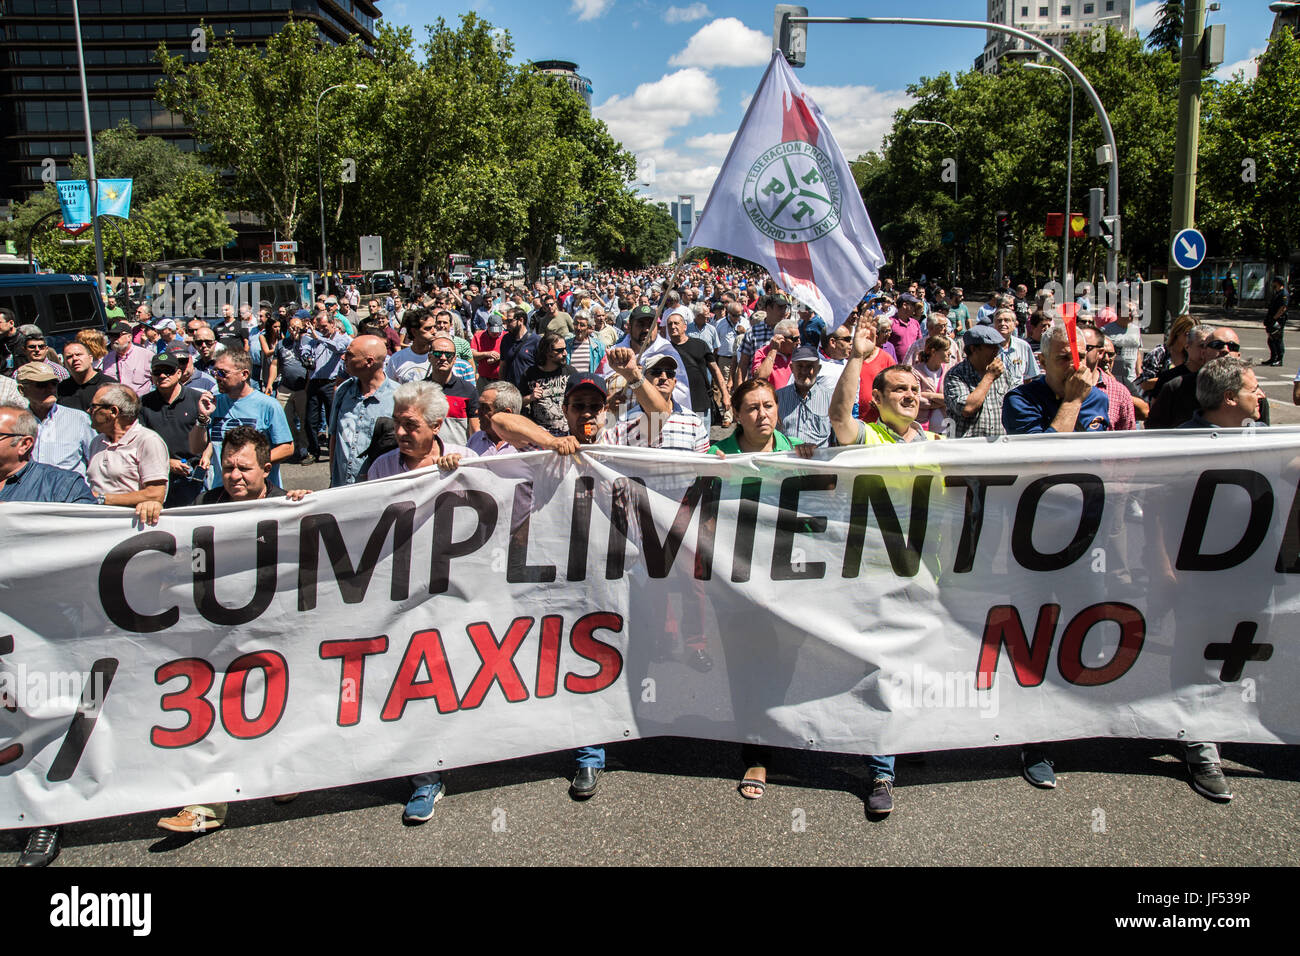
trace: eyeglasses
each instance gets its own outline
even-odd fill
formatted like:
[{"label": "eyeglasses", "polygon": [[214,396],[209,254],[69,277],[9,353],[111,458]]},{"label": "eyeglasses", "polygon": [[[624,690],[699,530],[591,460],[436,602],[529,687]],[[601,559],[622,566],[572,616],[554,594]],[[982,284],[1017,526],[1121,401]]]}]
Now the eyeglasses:
[{"label": "eyeglasses", "polygon": [[1104,357],[1112,358],[1116,356],[1116,352],[1112,350],[1103,350],[1102,355]]},{"label": "eyeglasses", "polygon": [[457,354],[453,351],[445,351],[435,350],[430,353],[432,357],[441,360],[453,360]]},{"label": "eyeglasses", "polygon": [[33,438],[34,441],[34,436],[16,433],[8,433],[0,432],[0,438]]},{"label": "eyeglasses", "polygon": [[1240,344],[1226,340],[1209,339],[1203,343],[1204,347],[1220,350],[1225,349],[1233,353],[1240,353]]},{"label": "eyeglasses", "polygon": [[105,403],[92,403],[87,406],[90,410],[98,409],[113,410],[117,410],[117,406]]}]

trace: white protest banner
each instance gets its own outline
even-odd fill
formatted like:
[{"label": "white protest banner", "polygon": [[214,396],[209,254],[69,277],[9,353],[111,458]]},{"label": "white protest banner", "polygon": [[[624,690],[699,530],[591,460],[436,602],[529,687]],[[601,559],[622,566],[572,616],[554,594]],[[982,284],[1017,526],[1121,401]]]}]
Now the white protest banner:
[{"label": "white protest banner", "polygon": [[[12,504],[0,507],[4,563],[0,590],[0,827],[27,826],[356,783],[604,742],[669,735],[841,752],[894,753],[1100,736],[1300,743],[1298,619],[1300,612],[1300,428],[1236,432],[1164,432],[949,441],[821,453],[818,457],[703,457],[634,449],[588,449],[575,461],[544,453],[466,461],[450,476],[435,471],[313,494],[297,504],[281,500],[165,512],[157,528],[137,528],[127,509]],[[706,673],[687,666],[699,648],[716,662]]]}]

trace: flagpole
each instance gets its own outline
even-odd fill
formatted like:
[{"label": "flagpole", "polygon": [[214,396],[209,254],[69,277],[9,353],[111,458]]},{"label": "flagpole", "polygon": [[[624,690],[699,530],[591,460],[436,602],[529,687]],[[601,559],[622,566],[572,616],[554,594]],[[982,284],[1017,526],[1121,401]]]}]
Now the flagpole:
[{"label": "flagpole", "polygon": [[74,24],[80,81],[87,150],[89,201],[98,283],[101,295],[108,292],[105,277],[103,251],[98,219],[98,185],[95,166],[92,127],[88,101],[87,85],[79,13],[78,0],[73,0]]}]

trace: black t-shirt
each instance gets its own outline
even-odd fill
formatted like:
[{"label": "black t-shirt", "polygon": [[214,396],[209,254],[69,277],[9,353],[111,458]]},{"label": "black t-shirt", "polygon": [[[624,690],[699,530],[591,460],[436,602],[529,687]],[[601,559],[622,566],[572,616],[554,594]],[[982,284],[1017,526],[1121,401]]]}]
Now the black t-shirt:
[{"label": "black t-shirt", "polygon": [[[1288,297],[1285,289],[1280,289],[1274,292],[1270,299],[1266,315],[1267,321],[1273,321],[1284,320],[1288,305]],[[1277,315],[1281,309],[1281,316]]]},{"label": "black t-shirt", "polygon": [[548,372],[535,365],[526,372],[518,387],[525,399],[530,396],[535,385],[541,385],[541,397],[524,405],[525,414],[538,424],[557,436],[568,435],[568,428],[563,409],[563,398],[571,375],[576,372],[567,362]]},{"label": "black t-shirt", "polygon": [[709,364],[716,360],[712,351],[703,340],[688,337],[684,343],[678,344],[672,343],[686,368],[692,406],[698,412],[710,409],[709,384]]},{"label": "black t-shirt", "polygon": [[145,394],[140,400],[141,406],[139,417],[141,424],[159,434],[167,444],[169,457],[183,459],[191,457],[189,449],[189,435],[199,416],[198,404],[200,393],[194,389],[182,387],[175,401],[168,404],[160,392],[155,390]]},{"label": "black t-shirt", "polygon": [[[205,492],[198,497],[195,504],[201,505],[229,503],[234,501],[226,491],[223,484]],[[282,488],[268,481],[266,485],[265,498],[271,498],[286,497],[286,492]]]},{"label": "black t-shirt", "polygon": [[97,390],[105,385],[113,385],[118,384],[115,380],[96,370],[86,384],[82,385],[77,383],[70,377],[59,382],[56,390],[57,404],[87,412]]}]

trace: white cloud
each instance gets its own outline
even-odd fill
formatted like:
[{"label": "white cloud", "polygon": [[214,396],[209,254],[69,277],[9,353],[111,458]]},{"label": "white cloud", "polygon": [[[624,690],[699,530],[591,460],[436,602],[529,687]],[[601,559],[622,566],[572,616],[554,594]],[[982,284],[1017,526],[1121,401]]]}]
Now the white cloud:
[{"label": "white cloud", "polygon": [[744,67],[765,65],[771,57],[771,39],[767,34],[748,28],[738,18],[728,17],[715,20],[704,26],[693,35],[685,48],[670,59],[669,64],[675,66],[696,66],[708,69],[731,66]]},{"label": "white cloud", "polygon": [[1230,63],[1225,63],[1215,71],[1214,78],[1223,81],[1230,80],[1236,72],[1243,72],[1245,80],[1252,80],[1257,76],[1258,68],[1257,57],[1264,52],[1264,48],[1252,48],[1246,58]]},{"label": "white cloud", "polygon": [[1158,0],[1151,1],[1137,6],[1134,11],[1132,26],[1143,39],[1154,27],[1158,18],[1160,10],[1163,4]]},{"label": "white cloud", "polygon": [[707,155],[721,159],[725,157],[734,139],[736,130],[725,133],[709,133],[693,137],[687,140],[685,144],[688,148],[697,150]]},{"label": "white cloud", "polygon": [[685,156],[671,148],[650,151],[656,162],[656,182],[649,190],[650,196],[656,201],[672,202],[680,195],[695,195],[697,209],[702,209],[714,182],[720,171],[720,165],[701,161],[697,157]]},{"label": "white cloud", "polygon": [[673,24],[691,22],[710,16],[710,11],[704,2],[697,2],[685,7],[669,6],[662,16],[667,23]]},{"label": "white cloud", "polygon": [[879,150],[884,136],[892,128],[894,111],[911,105],[912,98],[903,90],[879,90],[872,86],[850,85],[846,86],[808,86],[806,90],[822,111],[835,138],[847,159],[853,160],[867,151]]},{"label": "white cloud", "polygon": [[698,117],[711,115],[717,111],[719,90],[717,82],[702,69],[688,68],[665,75],[655,82],[641,83],[631,95],[614,95],[594,109],[595,116],[606,123],[613,137],[631,151],[638,154],[662,146],[677,129],[688,124]]},{"label": "white cloud", "polygon": [[570,9],[572,13],[576,13],[580,22],[599,18],[612,6],[614,0],[572,0]]}]

